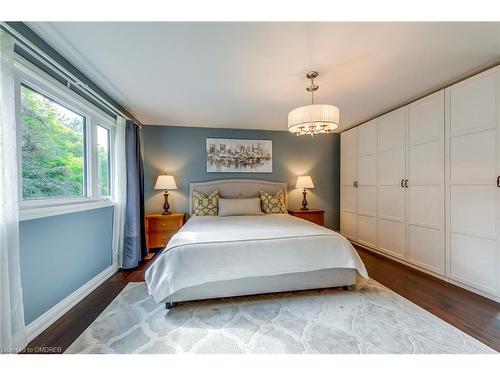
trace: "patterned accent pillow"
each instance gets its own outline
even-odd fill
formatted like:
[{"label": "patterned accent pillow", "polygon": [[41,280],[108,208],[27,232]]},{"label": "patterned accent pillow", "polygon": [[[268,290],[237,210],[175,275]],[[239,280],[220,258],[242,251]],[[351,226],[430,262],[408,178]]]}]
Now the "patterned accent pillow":
[{"label": "patterned accent pillow", "polygon": [[216,190],[207,196],[198,192],[193,192],[192,201],[193,215],[202,216],[218,216],[218,206],[219,194],[218,190]]},{"label": "patterned accent pillow", "polygon": [[260,195],[262,211],[268,214],[272,214],[285,213],[287,212],[285,203],[285,199],[284,194],[282,190],[279,190],[274,196],[264,191],[260,191]]}]

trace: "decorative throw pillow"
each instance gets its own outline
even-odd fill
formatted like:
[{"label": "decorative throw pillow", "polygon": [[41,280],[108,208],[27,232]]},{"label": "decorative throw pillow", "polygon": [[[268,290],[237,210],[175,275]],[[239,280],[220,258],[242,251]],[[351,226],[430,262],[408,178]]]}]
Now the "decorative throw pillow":
[{"label": "decorative throw pillow", "polygon": [[274,196],[268,193],[260,190],[260,195],[262,211],[267,214],[271,214],[286,213],[286,209],[285,200],[284,194],[282,190],[279,190]]},{"label": "decorative throw pillow", "polygon": [[239,199],[229,199],[219,198],[219,216],[232,216],[255,215],[262,215],[260,200],[259,198]]},{"label": "decorative throw pillow", "polygon": [[216,190],[207,196],[201,193],[197,192],[193,192],[192,201],[193,215],[202,216],[218,216],[218,206],[219,194],[218,190]]}]

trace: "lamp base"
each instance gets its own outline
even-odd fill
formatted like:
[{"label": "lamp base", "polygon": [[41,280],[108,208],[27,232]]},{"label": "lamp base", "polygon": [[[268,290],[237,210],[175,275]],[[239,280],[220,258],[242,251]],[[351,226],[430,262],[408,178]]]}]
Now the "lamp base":
[{"label": "lamp base", "polygon": [[308,204],[306,197],[307,193],[306,189],[304,189],[302,195],[303,193],[303,197],[301,210],[309,210],[309,208],[307,208],[307,204]]},{"label": "lamp base", "polygon": [[165,190],[164,195],[164,197],[165,201],[163,206],[164,212],[163,210],[162,215],[168,215],[172,213],[169,210],[170,207],[168,201],[168,195],[169,195],[167,190]]}]

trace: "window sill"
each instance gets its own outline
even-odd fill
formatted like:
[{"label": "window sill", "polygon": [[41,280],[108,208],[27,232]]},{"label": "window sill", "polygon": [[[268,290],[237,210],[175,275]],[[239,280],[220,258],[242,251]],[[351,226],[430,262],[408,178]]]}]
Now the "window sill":
[{"label": "window sill", "polygon": [[20,221],[23,221],[41,218],[59,215],[66,214],[107,207],[113,206],[115,204],[110,200],[100,200],[98,201],[85,202],[79,203],[65,204],[50,206],[41,207],[25,208],[20,208]]}]

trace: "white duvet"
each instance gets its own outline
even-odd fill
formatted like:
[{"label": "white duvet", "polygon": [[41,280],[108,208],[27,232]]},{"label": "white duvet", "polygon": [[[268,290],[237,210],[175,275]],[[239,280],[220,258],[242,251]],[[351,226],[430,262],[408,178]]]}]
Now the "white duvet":
[{"label": "white duvet", "polygon": [[172,238],[165,249],[147,271],[145,277],[149,292],[157,302],[162,302],[170,295],[182,289],[210,282],[232,280],[249,277],[269,276],[290,273],[314,271],[329,268],[349,268],[357,270],[363,277],[368,277],[365,267],[359,256],[349,241],[339,234],[326,228],[286,214],[271,214],[256,216],[193,216],[187,222]]}]

